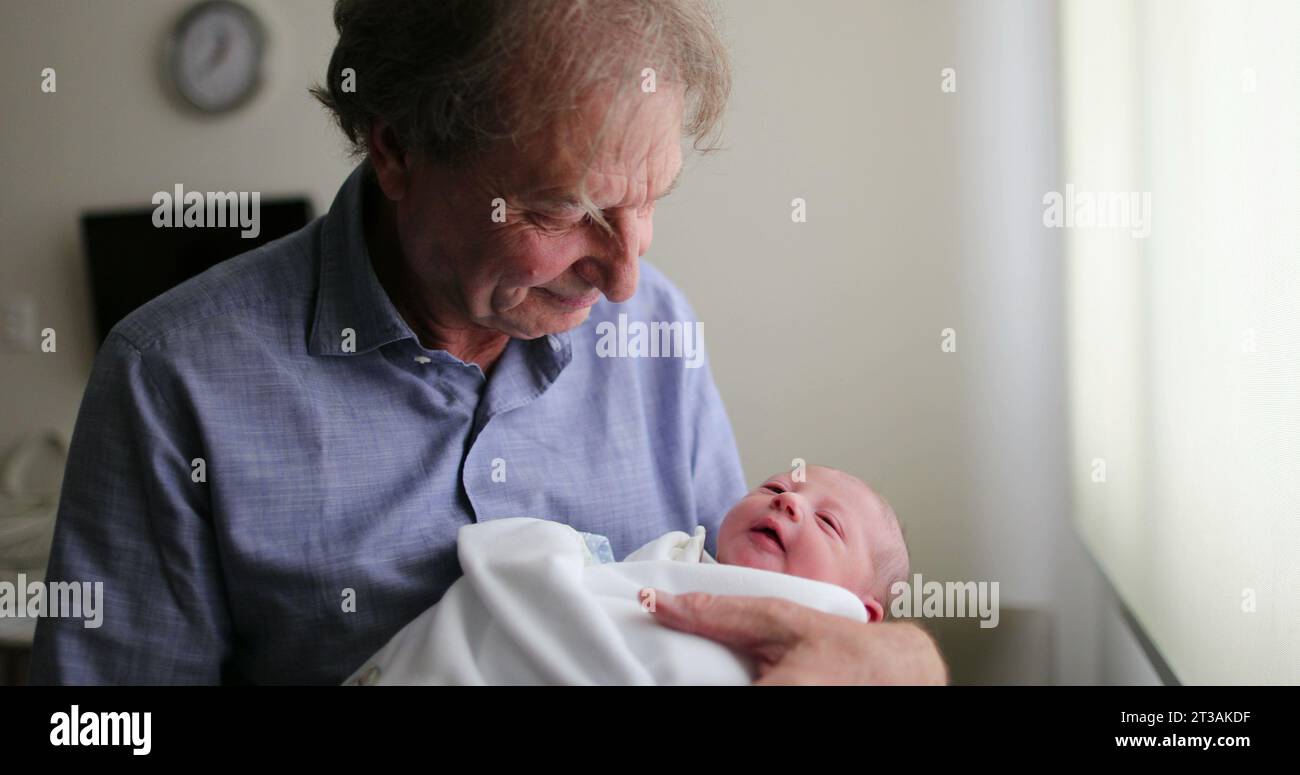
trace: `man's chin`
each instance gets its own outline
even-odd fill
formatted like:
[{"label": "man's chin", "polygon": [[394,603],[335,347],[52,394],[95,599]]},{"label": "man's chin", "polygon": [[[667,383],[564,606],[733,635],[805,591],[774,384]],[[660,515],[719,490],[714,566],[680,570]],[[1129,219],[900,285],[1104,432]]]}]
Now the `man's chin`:
[{"label": "man's chin", "polygon": [[589,318],[591,307],[571,310],[543,310],[537,309],[529,310],[530,314],[506,321],[506,325],[500,328],[514,338],[531,340],[548,335],[567,332],[583,324]]}]

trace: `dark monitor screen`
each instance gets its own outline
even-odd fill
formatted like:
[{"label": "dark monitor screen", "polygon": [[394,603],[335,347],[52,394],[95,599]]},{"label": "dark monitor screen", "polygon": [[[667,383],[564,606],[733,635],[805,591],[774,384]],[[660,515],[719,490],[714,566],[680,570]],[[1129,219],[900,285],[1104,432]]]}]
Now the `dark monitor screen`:
[{"label": "dark monitor screen", "polygon": [[101,344],[114,325],[133,310],[171,288],[221,262],[298,230],[308,223],[312,216],[310,203],[303,198],[262,201],[259,216],[260,233],[256,237],[242,238],[240,227],[186,228],[167,228],[154,226],[152,209],[106,213],[91,213],[82,215],[82,234],[98,336]]}]

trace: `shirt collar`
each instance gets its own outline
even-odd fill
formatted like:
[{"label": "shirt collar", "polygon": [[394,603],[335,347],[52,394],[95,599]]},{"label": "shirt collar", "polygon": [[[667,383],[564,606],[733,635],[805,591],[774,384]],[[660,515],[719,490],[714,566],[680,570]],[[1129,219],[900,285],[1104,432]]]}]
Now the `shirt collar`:
[{"label": "shirt collar", "polygon": [[[324,219],[320,247],[320,270],[316,306],[309,341],[309,352],[314,355],[344,356],[368,352],[391,342],[415,337],[382,287],[372,266],[364,238],[363,217],[363,198],[369,161],[364,159],[352,172],[340,189]],[[344,332],[351,329],[350,341]],[[345,350],[345,341],[353,345]]]},{"label": "shirt collar", "polygon": [[[418,344],[418,339],[397,310],[380,283],[372,265],[364,237],[363,210],[365,187],[369,170],[369,160],[363,160],[353,171],[341,187],[324,219],[320,248],[320,276],[312,328],[309,339],[309,352],[314,355],[345,356],[368,352],[395,341],[409,339]],[[555,380],[572,358],[572,345],[569,331],[526,342],[511,342],[507,349],[527,346],[525,359],[531,367],[532,389],[539,393]],[[344,350],[346,328],[351,330],[353,347]]]}]

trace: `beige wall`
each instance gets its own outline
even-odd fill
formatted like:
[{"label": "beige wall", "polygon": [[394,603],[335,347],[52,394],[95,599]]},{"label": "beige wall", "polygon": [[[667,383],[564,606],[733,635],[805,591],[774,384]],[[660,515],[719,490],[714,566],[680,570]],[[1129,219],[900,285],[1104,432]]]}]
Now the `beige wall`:
[{"label": "beige wall", "polygon": [[[849,469],[879,486],[903,518],[915,569],[928,578],[999,581],[1003,604],[1070,611],[1058,618],[1061,678],[1088,683],[1097,670],[1096,639],[1087,626],[1097,606],[1097,573],[1083,556],[1066,520],[1059,256],[1056,235],[1041,228],[1039,199],[1055,185],[1055,4],[1038,2],[946,3],[823,1],[798,4],[749,0],[727,5],[738,73],[724,153],[702,161],[662,208],[652,254],[689,292],[705,323],[710,353],[737,430],[747,475],[755,481],[801,457]],[[790,200],[798,195],[808,201],[808,223],[791,223]],[[941,353],[940,331],[956,329],[958,353]],[[957,70],[957,93],[940,91],[940,70]]]},{"label": "beige wall", "polygon": [[[349,166],[323,113],[306,94],[306,87],[323,73],[334,39],[329,4],[310,0],[251,0],[269,30],[268,81],[255,101],[235,115],[213,121],[177,108],[161,85],[159,58],[165,33],[189,4],[181,0],[49,1],[6,0],[0,7],[4,21],[0,49],[0,104],[6,105],[0,133],[0,299],[31,298],[36,306],[37,329],[54,327],[59,348],[56,354],[1,352],[0,450],[8,447],[22,434],[48,427],[70,434],[96,345],[77,223],[83,209],[148,206],[152,194],[180,183],[192,190],[258,190],[265,196],[309,194],[318,212],[326,208]],[[47,66],[56,69],[57,93],[41,93],[41,70]]]}]

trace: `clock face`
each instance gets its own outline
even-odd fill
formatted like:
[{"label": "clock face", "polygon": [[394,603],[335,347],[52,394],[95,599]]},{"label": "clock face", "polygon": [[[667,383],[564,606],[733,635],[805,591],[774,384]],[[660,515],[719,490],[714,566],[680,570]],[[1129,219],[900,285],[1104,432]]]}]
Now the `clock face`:
[{"label": "clock face", "polygon": [[252,96],[260,82],[263,52],[263,37],[262,28],[256,17],[244,6],[228,0],[210,0],[194,6],[181,20],[173,33],[169,61],[171,75],[180,93],[197,108],[209,112],[219,112],[233,109]]}]

